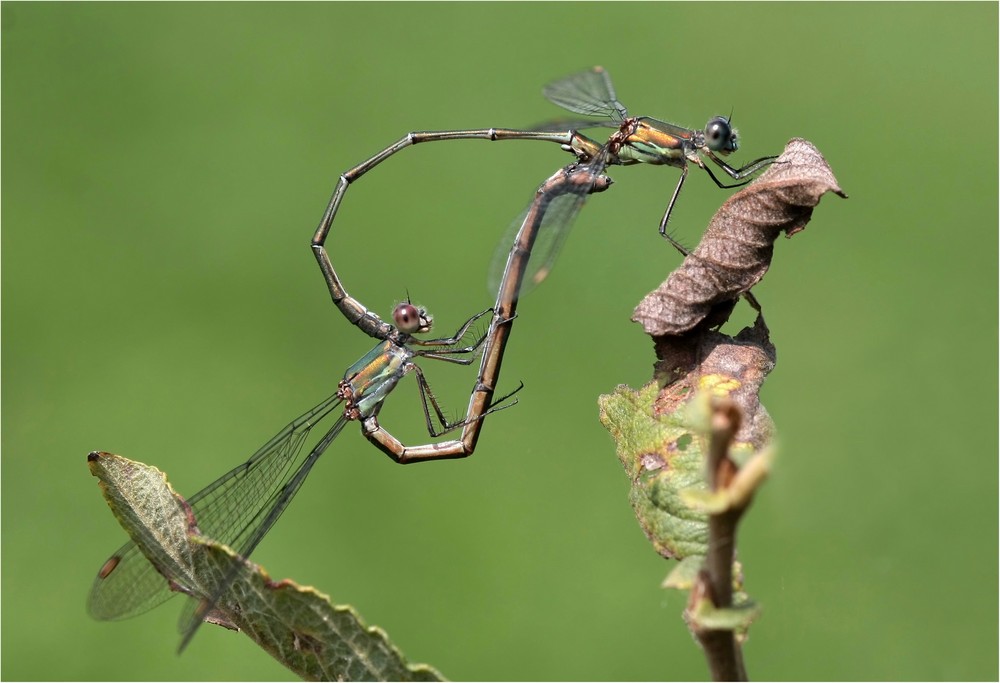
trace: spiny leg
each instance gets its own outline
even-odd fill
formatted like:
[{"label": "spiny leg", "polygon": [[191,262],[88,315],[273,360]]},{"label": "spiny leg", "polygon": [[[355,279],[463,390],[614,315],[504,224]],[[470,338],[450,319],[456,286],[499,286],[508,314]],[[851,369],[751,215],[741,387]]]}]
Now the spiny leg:
[{"label": "spiny leg", "polygon": [[667,225],[674,206],[686,178],[688,171],[688,166],[685,164],[682,169],[681,175],[670,200],[660,224],[659,229],[660,234],[677,250],[685,257],[690,254],[690,250],[678,242],[667,233]]},{"label": "spiny leg", "polygon": [[[732,167],[709,150],[704,150],[704,152],[714,163],[725,171],[729,176],[735,180],[740,180],[775,162],[778,156],[768,156],[759,158],[746,164],[738,169]],[[733,185],[724,185],[709,171],[708,166],[703,166],[715,182],[721,188],[727,188],[738,187],[746,184],[746,182]]]},{"label": "spiny leg", "polygon": [[[666,239],[686,258],[691,256],[691,251],[672,238],[666,231],[666,226],[675,201],[687,174],[687,168],[685,165],[680,179],[665,213],[660,225],[660,234]],[[725,169],[734,178],[741,177],[745,171],[748,175],[773,162],[777,157],[763,157],[747,164],[739,169],[734,169],[710,152],[706,152],[713,161]],[[726,189],[742,186],[751,182],[753,178],[731,185],[726,185],[720,182],[706,164],[698,163],[705,170],[718,187]],[[741,295],[762,317],[762,308],[755,296],[748,290]]]},{"label": "spiny leg", "polygon": [[[388,375],[378,372],[366,372],[376,377],[375,383],[362,389],[361,393],[347,397],[349,404],[345,410],[349,411],[354,407],[353,419],[361,418],[363,435],[396,462],[403,463],[434,459],[461,458],[472,454],[475,443],[463,437],[446,442],[416,446],[406,446],[378,424],[377,416],[388,393],[403,376],[412,372],[417,376],[417,383],[428,433],[435,438],[456,429],[479,423],[488,414],[515,405],[516,401],[501,405],[520,388],[487,405],[477,403],[474,389],[466,419],[450,421],[432,391],[420,367],[408,359]],[[481,335],[469,346],[458,348],[413,349],[409,345],[416,341],[404,334],[405,344],[391,347],[392,353],[382,353],[368,365],[378,371],[382,365],[389,366],[389,356],[425,357],[465,365],[472,363],[479,348],[488,336],[488,332]],[[460,343],[474,322],[493,309],[487,309],[466,321],[454,336],[440,340],[449,344]],[[366,397],[379,399],[366,409],[360,404]],[[389,341],[376,348],[380,349],[395,342]],[[429,326],[429,321],[425,318],[422,323]],[[384,384],[388,387],[383,391],[380,384]]]},{"label": "spiny leg", "polygon": [[[449,421],[444,412],[419,366],[412,365],[412,370],[416,375],[428,432],[433,437],[437,437],[464,426],[473,421],[477,421],[492,413],[516,405],[516,399],[507,405],[500,405],[505,401],[523,388],[523,382],[518,388],[504,396],[491,402],[484,411],[477,415],[467,416],[461,420]],[[432,407],[441,429],[436,427],[430,412]]]},{"label": "spiny leg", "polygon": [[[492,313],[494,308],[489,308],[470,317],[456,332],[452,337],[427,340],[412,339],[410,343],[415,345],[435,347],[442,346],[452,346],[461,342],[471,326],[479,319],[488,313]],[[486,336],[485,334],[470,346],[464,347],[459,349],[438,351],[434,352],[438,354],[447,353],[459,353],[473,351],[481,345]]]},{"label": "spiny leg", "polygon": [[[705,150],[704,153],[734,179],[740,179],[753,174],[760,169],[774,162],[778,158],[775,156],[763,157],[748,163],[739,169],[735,169],[727,164],[709,150]],[[667,232],[667,224],[680,190],[686,178],[688,168],[685,164],[680,178],[659,226],[660,235],[668,240],[673,247],[686,257],[692,252],[671,237]],[[749,178],[741,182],[728,185],[721,182],[707,165],[697,160],[698,165],[705,171],[719,188],[730,189],[743,186],[751,182],[753,178]]]},{"label": "spiny leg", "polygon": [[[457,440],[414,446],[406,446],[380,425],[377,418],[381,404],[373,412],[362,421],[362,433],[368,440],[385,453],[396,463],[403,464],[433,460],[456,459],[470,456],[474,449],[463,440]],[[427,428],[432,437],[436,437],[458,428],[482,421],[488,415],[517,404],[516,400],[503,404],[508,399],[523,388],[523,382],[515,390],[495,401],[491,402],[485,410],[478,411],[470,417],[458,422],[450,422],[445,418],[443,411],[431,392],[420,370],[414,365],[417,373]],[[440,430],[435,428],[427,404],[430,400],[435,413],[444,428]]]}]

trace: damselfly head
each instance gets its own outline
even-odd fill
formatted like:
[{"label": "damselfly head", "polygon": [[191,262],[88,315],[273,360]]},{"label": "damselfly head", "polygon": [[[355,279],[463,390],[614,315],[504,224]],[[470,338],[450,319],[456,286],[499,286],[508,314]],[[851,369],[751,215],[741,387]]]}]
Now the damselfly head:
[{"label": "damselfly head", "polygon": [[393,311],[393,319],[396,327],[402,332],[406,334],[427,333],[431,329],[433,322],[433,318],[424,308],[415,306],[408,301],[396,305]]},{"label": "damselfly head", "polygon": [[738,149],[737,135],[737,131],[731,126],[730,119],[726,117],[718,116],[711,119],[706,125],[704,132],[706,146],[711,150],[723,154],[728,154]]}]

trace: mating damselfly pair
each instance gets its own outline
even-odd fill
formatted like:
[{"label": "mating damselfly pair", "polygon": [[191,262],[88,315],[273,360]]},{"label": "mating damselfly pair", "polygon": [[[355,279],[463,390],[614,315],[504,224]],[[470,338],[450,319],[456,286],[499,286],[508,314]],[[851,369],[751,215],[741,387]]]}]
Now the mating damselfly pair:
[{"label": "mating damselfly pair", "polygon": [[[231,547],[246,559],[282,514],[317,461],[350,420],[360,422],[362,434],[396,462],[407,463],[466,457],[474,452],[486,416],[515,404],[519,387],[495,399],[502,361],[523,286],[540,283],[550,271],[556,256],[587,195],[607,189],[612,181],[604,174],[607,166],[645,163],[678,167],[682,171],[659,224],[659,233],[670,240],[666,227],[691,162],[705,170],[718,187],[734,187],[775,159],[765,156],[737,169],[719,158],[737,150],[737,137],[727,117],[713,117],[703,130],[688,129],[646,117],[632,117],[618,100],[607,72],[599,67],[550,84],[543,92],[550,101],[578,115],[602,117],[596,121],[584,120],[530,130],[494,128],[412,133],[341,175],[311,245],[334,303],[347,319],[379,343],[346,371],[335,393],[287,425],[247,460],[187,500],[199,532]],[[325,245],[339,207],[350,184],[399,151],[415,144],[458,139],[537,140],[557,143],[575,159],[541,184],[526,212],[512,225],[516,233],[500,244],[488,278],[497,295],[493,306],[468,318],[451,337],[424,340],[413,335],[429,333],[432,321],[426,311],[407,301],[395,307],[390,325],[347,293]],[[134,541],[120,548],[101,568],[88,599],[89,613],[100,619],[119,619],[139,615],[180,591],[198,600],[182,620],[183,649],[199,625],[214,609],[237,572],[233,571],[209,591],[195,589],[142,553]],[[406,374],[415,374],[428,432],[433,439],[461,428],[458,439],[407,447],[379,424],[377,416],[389,394]],[[424,358],[468,365],[479,356],[480,365],[464,418],[448,421],[417,361]],[[576,128],[607,126],[616,129],[603,144],[581,134]],[[706,159],[739,183],[724,186],[706,163]],[[314,429],[323,435],[308,448],[304,447]],[[489,315],[486,332],[476,330],[476,323]],[[326,429],[315,429],[328,420]]]}]

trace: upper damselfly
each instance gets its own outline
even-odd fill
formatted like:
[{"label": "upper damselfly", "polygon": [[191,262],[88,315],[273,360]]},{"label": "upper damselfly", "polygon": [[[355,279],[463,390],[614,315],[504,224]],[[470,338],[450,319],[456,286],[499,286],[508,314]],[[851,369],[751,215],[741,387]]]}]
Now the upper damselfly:
[{"label": "upper damselfly", "polygon": [[[367,160],[342,174],[314,239],[314,244],[325,240],[344,195],[351,184],[383,161],[407,147],[421,143],[463,139],[504,140],[537,140],[556,143],[576,157],[585,167],[596,184],[608,165],[645,164],[672,166],[681,169],[681,174],[659,223],[659,233],[684,254],[689,252],[667,233],[667,224],[686,177],[689,163],[701,167],[720,188],[736,187],[749,182],[749,176],[774,161],[774,156],[761,157],[739,168],[732,167],[721,158],[738,150],[738,137],[729,117],[712,117],[701,131],[647,117],[632,117],[618,99],[608,72],[600,66],[551,83],[542,92],[550,101],[576,114],[604,119],[560,122],[533,130],[493,128],[441,131],[411,132]],[[546,221],[546,227],[540,233],[526,272],[525,286],[540,283],[549,273],[577,211],[565,210],[565,221]],[[508,234],[497,249],[489,279],[491,290],[500,282],[511,238]],[[616,129],[604,143],[579,133],[577,129],[609,125]],[[706,163],[706,159],[739,183],[723,184]],[[587,193],[573,193],[575,200],[582,203]],[[519,222],[511,230],[519,230]]]}]

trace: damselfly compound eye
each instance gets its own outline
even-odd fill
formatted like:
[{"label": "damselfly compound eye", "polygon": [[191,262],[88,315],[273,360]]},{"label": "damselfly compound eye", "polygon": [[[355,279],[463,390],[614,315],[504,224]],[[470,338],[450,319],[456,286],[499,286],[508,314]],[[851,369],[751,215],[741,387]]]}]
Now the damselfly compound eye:
[{"label": "damselfly compound eye", "polygon": [[730,125],[729,120],[724,117],[715,117],[706,124],[705,132],[705,136],[707,147],[713,151],[725,153],[733,152],[738,148],[736,134]]},{"label": "damselfly compound eye", "polygon": [[397,328],[403,333],[410,334],[429,331],[432,323],[432,318],[423,310],[407,302],[398,304],[393,311],[393,319]]}]

